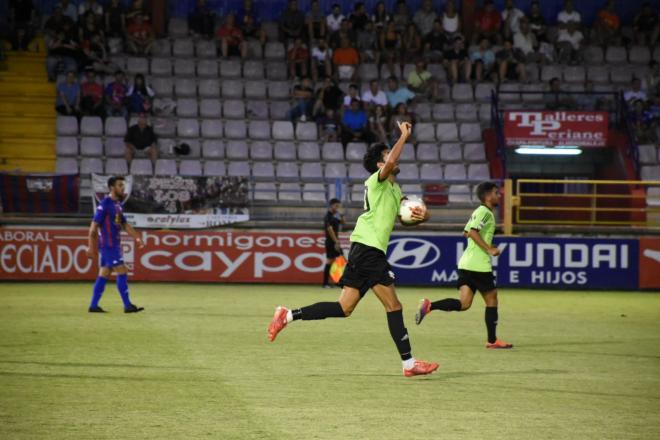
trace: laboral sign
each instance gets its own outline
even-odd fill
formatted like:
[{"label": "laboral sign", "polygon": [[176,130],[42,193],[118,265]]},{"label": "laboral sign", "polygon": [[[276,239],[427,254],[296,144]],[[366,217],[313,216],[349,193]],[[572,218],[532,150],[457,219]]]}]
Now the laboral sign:
[{"label": "laboral sign", "polygon": [[508,146],[529,145],[570,145],[599,147],[607,145],[608,125],[608,112],[550,111],[504,111],[504,135]]}]

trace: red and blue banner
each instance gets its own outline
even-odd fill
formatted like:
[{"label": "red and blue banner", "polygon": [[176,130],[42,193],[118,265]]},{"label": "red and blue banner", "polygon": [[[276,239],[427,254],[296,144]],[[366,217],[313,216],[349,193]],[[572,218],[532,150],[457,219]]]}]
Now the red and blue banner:
[{"label": "red and blue banner", "polygon": [[20,174],[0,173],[0,198],[2,202],[2,212],[9,213],[44,214],[77,213],[79,208],[79,175],[66,175]]}]

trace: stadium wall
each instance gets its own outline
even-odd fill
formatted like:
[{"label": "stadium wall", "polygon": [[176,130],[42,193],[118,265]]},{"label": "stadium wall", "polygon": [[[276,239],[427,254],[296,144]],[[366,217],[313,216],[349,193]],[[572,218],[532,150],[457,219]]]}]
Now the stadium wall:
[{"label": "stadium wall", "polygon": [[[141,231],[146,247],[138,250],[131,239],[125,237],[123,244],[124,257],[133,279],[143,281],[215,282],[244,283],[319,283],[325,260],[323,235],[315,232],[222,230],[210,231]],[[660,289],[660,238],[638,238],[630,239],[596,238],[500,237],[494,240],[503,253],[493,261],[500,287],[576,289],[620,289],[625,290]],[[87,228],[38,228],[0,227],[0,280],[94,280],[98,265],[86,256]],[[387,253],[398,285],[453,286],[457,278],[456,264],[466,244],[463,237],[418,233],[395,233]],[[344,247],[348,245],[347,236],[342,236]]]}]

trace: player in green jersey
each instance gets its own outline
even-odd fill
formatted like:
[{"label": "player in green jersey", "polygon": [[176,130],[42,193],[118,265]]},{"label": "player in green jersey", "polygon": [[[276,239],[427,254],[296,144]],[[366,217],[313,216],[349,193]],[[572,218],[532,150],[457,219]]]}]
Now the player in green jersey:
[{"label": "player in green jersey", "polygon": [[[338,302],[321,302],[297,309],[290,310],[285,307],[277,307],[268,329],[269,338],[272,342],[281,330],[292,321],[301,320],[318,320],[328,318],[343,318],[349,316],[367,291],[372,289],[385,308],[390,333],[402,359],[404,376],[408,376],[429,374],[438,369],[438,364],[417,360],[412,356],[409,336],[403,321],[402,306],[398,299],[393,285],[394,277],[386,258],[386,250],[394,224],[398,216],[402,197],[401,190],[395,179],[399,171],[398,161],[405,143],[411,133],[411,123],[398,123],[402,135],[391,150],[385,144],[375,144],[370,147],[365,155],[363,163],[370,176],[365,182],[364,211],[358,219],[354,230],[350,238],[351,242],[347,265],[339,284],[344,286]],[[425,208],[414,211],[413,218],[418,223],[428,220],[429,216]]]},{"label": "player in green jersey", "polygon": [[499,205],[500,195],[498,186],[492,182],[483,182],[477,186],[476,192],[481,204],[472,214],[463,231],[464,236],[468,238],[468,245],[458,264],[458,286],[460,299],[450,298],[432,302],[428,299],[421,300],[415,319],[418,326],[432,310],[455,311],[463,311],[470,308],[476,290],[481,293],[486,305],[485,314],[485,321],[487,329],[488,341],[486,347],[493,349],[508,349],[514,346],[496,338],[496,328],[498,320],[498,308],[497,291],[490,258],[500,255],[500,250],[491,244],[495,230],[495,219],[493,209]]}]

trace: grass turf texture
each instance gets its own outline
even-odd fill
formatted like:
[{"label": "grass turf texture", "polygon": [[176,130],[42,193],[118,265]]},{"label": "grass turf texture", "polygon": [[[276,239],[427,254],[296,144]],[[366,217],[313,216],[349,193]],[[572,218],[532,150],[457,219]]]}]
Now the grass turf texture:
[{"label": "grass turf texture", "polygon": [[456,293],[453,289],[398,289],[416,357],[441,362],[439,372],[429,377],[403,378],[397,353],[390,338],[382,306],[370,292],[350,319],[295,323],[281,333],[275,343],[267,343],[266,328],[276,304],[298,306],[321,300],[334,300],[340,291],[296,286],[131,284],[134,303],[147,307],[143,314],[124,315],[114,285],[109,283],[101,305],[112,313],[104,315],[85,313],[92,283],[5,284],[0,284],[0,439],[197,439],[397,439],[412,438],[485,439],[658,439],[660,430],[660,295],[646,293],[507,291],[500,293],[500,335],[517,346],[511,351],[486,351],[482,300],[476,297],[472,310],[460,313],[434,312],[417,328],[412,317],[419,297],[441,298]]}]

